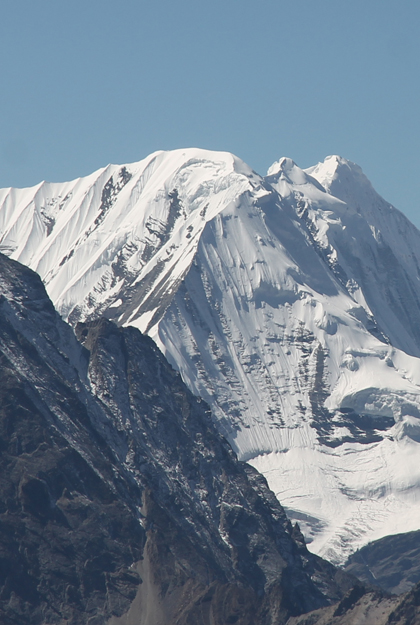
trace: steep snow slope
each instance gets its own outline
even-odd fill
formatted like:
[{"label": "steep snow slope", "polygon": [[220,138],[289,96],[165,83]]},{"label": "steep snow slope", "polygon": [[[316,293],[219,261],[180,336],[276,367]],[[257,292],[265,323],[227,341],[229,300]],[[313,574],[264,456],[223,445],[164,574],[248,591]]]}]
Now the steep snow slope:
[{"label": "steep snow slope", "polygon": [[332,225],[324,206],[312,202],[308,204],[305,218],[318,245],[328,254],[328,250],[335,250],[336,263],[342,270],[341,277],[354,298],[371,311],[380,329],[389,339],[391,344],[415,356],[420,356],[420,273],[419,232],[407,218],[377,194],[358,165],[334,155],[306,172],[321,182],[328,194],[346,202],[345,210],[335,212],[336,223]]},{"label": "steep snow slope", "polygon": [[[50,295],[64,316],[74,320],[112,306],[118,307],[118,315],[125,321],[142,316],[142,328],[146,327],[155,312],[157,319],[162,312],[191,264],[205,223],[236,198],[249,186],[248,177],[253,178],[251,170],[230,154],[214,154],[212,160],[201,150],[185,150],[171,153],[156,153],[139,163],[121,167],[111,165],[86,178],[60,185],[43,183],[29,190],[8,189],[1,192],[0,230],[3,234],[0,246],[21,262],[33,268],[42,276]],[[183,204],[178,195],[182,188]],[[241,166],[245,169],[246,175],[241,174]]]},{"label": "steep snow slope", "polygon": [[406,219],[376,195],[358,169],[342,159],[334,158],[303,172],[289,159],[281,159],[263,180],[234,155],[197,150],[155,153],[140,163],[108,167],[87,178],[60,185],[44,183],[32,189],[0,191],[1,248],[40,273],[57,308],[73,323],[103,314],[123,325],[132,324],[151,335],[193,391],[210,402],[216,421],[242,460],[247,460],[264,473],[275,492],[312,541],[311,549],[338,562],[360,545],[386,534],[417,529],[420,503],[420,378],[419,343],[416,338],[420,235],[412,225],[406,238]]}]

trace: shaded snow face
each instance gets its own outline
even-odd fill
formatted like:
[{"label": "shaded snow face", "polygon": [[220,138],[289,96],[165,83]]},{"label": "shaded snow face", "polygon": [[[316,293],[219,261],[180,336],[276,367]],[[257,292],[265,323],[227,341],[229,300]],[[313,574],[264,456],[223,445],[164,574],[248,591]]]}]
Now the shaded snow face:
[{"label": "shaded snow face", "polygon": [[122,325],[134,325],[153,338],[193,392],[209,401],[219,430],[227,436],[236,452],[263,472],[282,503],[304,528],[313,550],[339,562],[360,545],[388,533],[416,529],[419,509],[420,373],[419,296],[420,234],[399,212],[378,197],[358,167],[336,156],[304,172],[288,158],[275,163],[264,180],[233,155],[197,150],[155,153],[140,163],[108,167],[87,178],[60,185],[43,183],[34,189],[0,191],[1,248],[39,271],[57,308],[73,323],[104,315]]}]

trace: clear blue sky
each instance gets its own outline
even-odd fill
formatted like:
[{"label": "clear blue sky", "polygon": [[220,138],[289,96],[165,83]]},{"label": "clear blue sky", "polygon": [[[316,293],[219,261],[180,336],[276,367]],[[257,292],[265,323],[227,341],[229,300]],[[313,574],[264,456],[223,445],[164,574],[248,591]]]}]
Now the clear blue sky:
[{"label": "clear blue sky", "polygon": [[420,226],[419,172],[420,168],[420,2],[416,0],[317,0],[207,0],[118,0],[0,0],[0,187],[33,185],[43,179],[61,181],[88,174],[110,162],[121,163],[139,160],[154,150],[193,146],[234,152],[260,173],[281,156],[289,156],[304,168],[335,152],[360,164],[379,192]]}]

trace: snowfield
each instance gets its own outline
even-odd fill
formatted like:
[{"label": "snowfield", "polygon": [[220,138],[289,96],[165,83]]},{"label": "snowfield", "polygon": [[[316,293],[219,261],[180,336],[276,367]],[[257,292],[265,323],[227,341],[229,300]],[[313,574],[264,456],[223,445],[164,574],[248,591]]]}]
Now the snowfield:
[{"label": "snowfield", "polygon": [[0,189],[0,250],[39,272],[58,311],[73,324],[102,314],[122,325],[134,325],[152,337],[192,391],[210,403],[217,424],[239,456],[261,471],[293,520],[298,520],[312,550],[336,563],[344,562],[348,554],[371,540],[393,533],[420,529],[420,232],[397,210],[378,196],[358,166],[335,155],[305,171],[286,157],[273,164],[266,177],[259,176],[233,154],[191,149],[155,153],[140,162],[122,166],[110,165],[87,177],[66,183],[43,183],[30,189]]}]

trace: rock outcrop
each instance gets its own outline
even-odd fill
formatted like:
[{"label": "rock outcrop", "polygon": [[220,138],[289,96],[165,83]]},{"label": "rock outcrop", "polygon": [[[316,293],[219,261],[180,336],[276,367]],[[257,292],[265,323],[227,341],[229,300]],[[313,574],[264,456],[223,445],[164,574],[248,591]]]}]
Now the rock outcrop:
[{"label": "rock outcrop", "polygon": [[420,531],[387,536],[371,543],[354,553],[348,560],[344,568],[348,572],[352,574],[365,583],[375,585],[390,593],[401,594],[407,592],[420,582]]},{"label": "rock outcrop", "polygon": [[0,620],[3,625],[85,624],[94,625],[187,625],[204,624],[271,625],[285,623],[289,617],[339,601],[353,584],[353,578],[307,551],[298,527],[293,527],[263,477],[248,465],[238,462],[228,443],[218,434],[205,403],[193,396],[150,339],[134,328],[119,328],[104,319],[78,325],[75,333],[56,313],[38,276],[18,263],[0,255],[0,494]]}]

